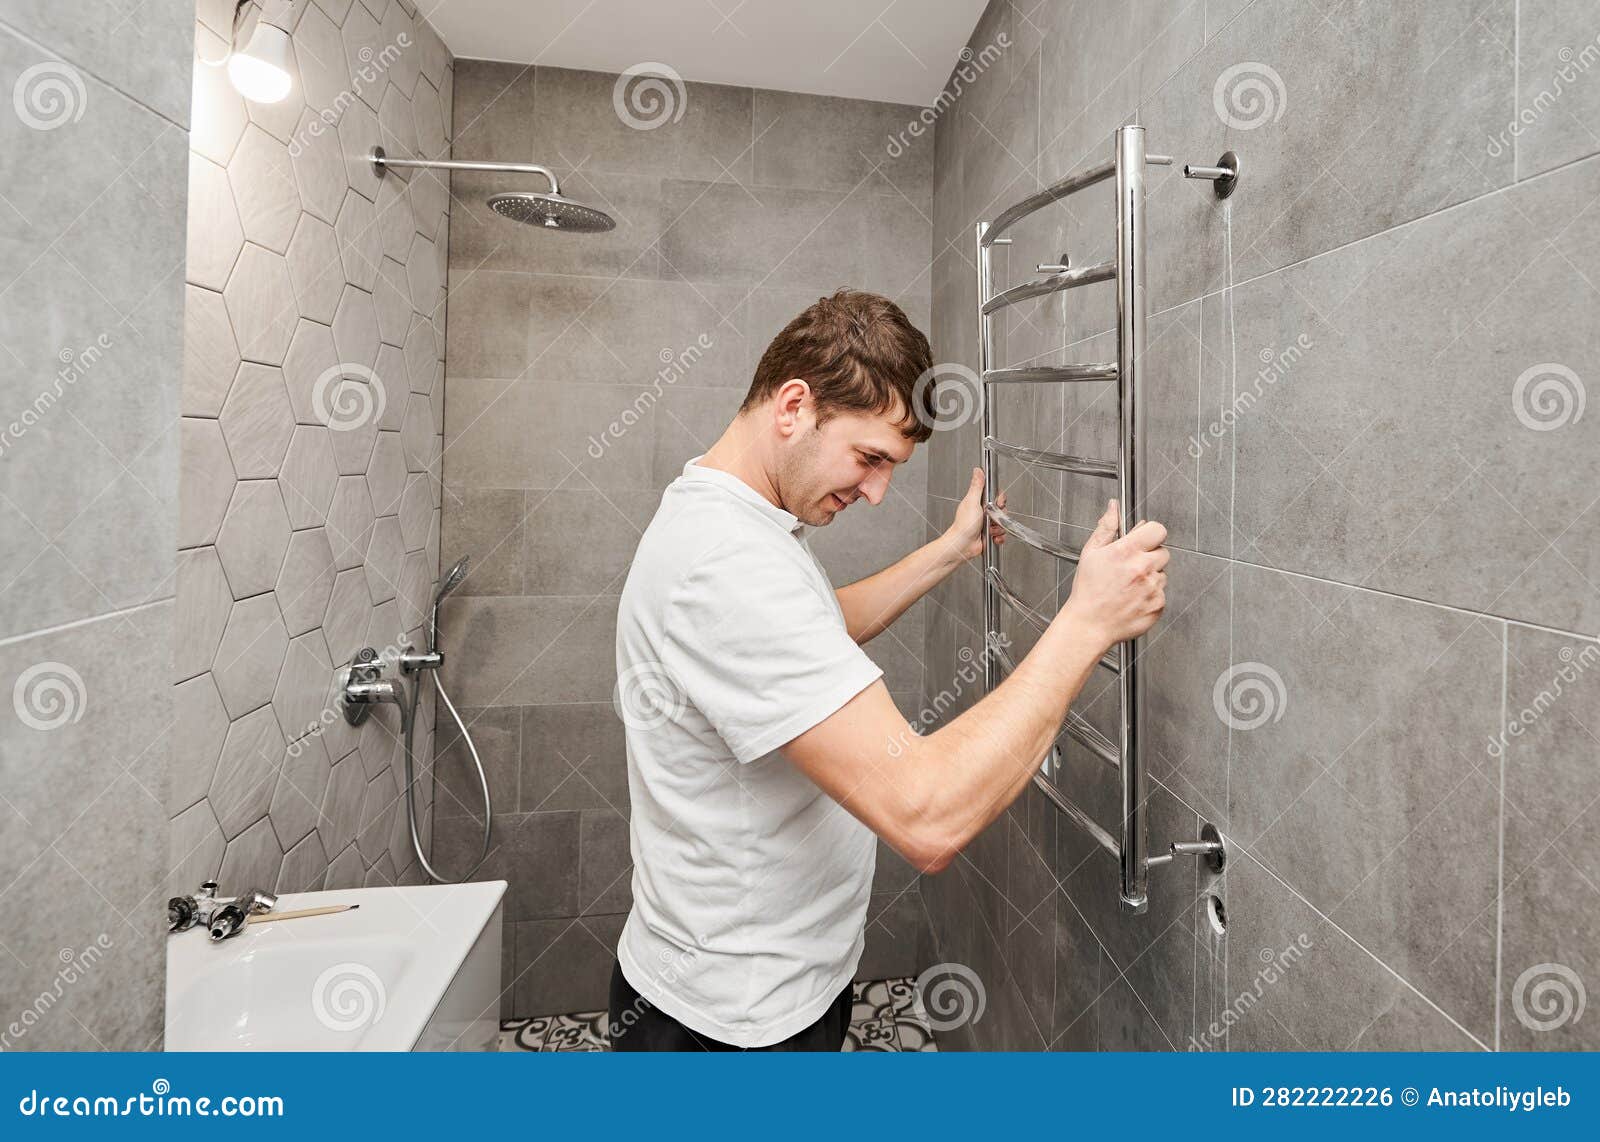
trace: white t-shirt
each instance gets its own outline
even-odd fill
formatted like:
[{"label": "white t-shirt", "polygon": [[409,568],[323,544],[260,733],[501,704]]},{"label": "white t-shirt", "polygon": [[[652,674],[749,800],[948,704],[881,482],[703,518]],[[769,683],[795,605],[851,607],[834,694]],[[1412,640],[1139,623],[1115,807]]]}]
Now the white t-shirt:
[{"label": "white t-shirt", "polygon": [[874,835],[775,750],[832,714],[883,674],[850,637],[830,582],[804,540],[803,524],[730,473],[697,465],[698,456],[669,487],[637,550],[620,602],[617,632],[617,708],[625,721],[630,795],[633,905],[617,947],[623,975],[646,1000],[691,1029],[735,1046],[754,1047],[777,1043],[817,1020],[852,978],[861,953],[875,854]]}]

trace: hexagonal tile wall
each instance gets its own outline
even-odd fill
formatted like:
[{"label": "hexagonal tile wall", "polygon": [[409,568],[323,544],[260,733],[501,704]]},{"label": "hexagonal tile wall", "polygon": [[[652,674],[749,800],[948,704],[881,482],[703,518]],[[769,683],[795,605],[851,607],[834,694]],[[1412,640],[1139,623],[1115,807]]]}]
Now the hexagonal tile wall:
[{"label": "hexagonal tile wall", "polygon": [[281,369],[245,361],[241,366],[218,418],[237,477],[241,479],[262,479],[277,476],[294,427],[294,419]]},{"label": "hexagonal tile wall", "polygon": [[[365,737],[343,723],[321,725],[337,698],[336,668],[376,632],[392,643],[399,622],[414,620],[437,575],[440,486],[406,469],[439,452],[439,417],[409,398],[432,393],[443,368],[439,227],[450,208],[447,180],[381,179],[364,156],[380,142],[394,152],[449,156],[454,65],[442,41],[410,4],[341,1],[296,5],[290,96],[279,104],[246,103],[211,62],[227,54],[215,16],[197,24],[190,169],[175,656],[177,735],[168,810],[172,817],[172,880],[187,890],[220,872],[225,888],[296,889],[420,878],[401,824],[392,730],[385,724]],[[368,773],[357,741],[366,741],[381,769]]]},{"label": "hexagonal tile wall", "polygon": [[216,541],[216,549],[236,600],[273,589],[292,533],[276,480],[254,480],[238,482]]},{"label": "hexagonal tile wall", "polygon": [[184,339],[184,368],[180,404],[183,415],[214,418],[218,416],[241,361],[239,350],[221,293],[190,284],[186,289]]}]

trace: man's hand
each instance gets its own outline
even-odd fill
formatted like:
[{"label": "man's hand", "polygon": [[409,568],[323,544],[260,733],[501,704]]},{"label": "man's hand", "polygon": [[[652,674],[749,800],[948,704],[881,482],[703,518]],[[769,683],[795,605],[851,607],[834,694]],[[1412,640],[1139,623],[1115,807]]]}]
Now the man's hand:
[{"label": "man's hand", "polygon": [[[981,468],[974,468],[968,490],[956,509],[953,523],[944,536],[949,551],[959,560],[965,562],[982,555],[983,547],[983,529],[986,519],[984,503],[984,476]],[[989,530],[997,544],[1004,544],[1006,537],[1003,528],[997,523],[989,523]],[[1003,490],[995,500],[996,506],[1003,510],[1007,501]]]},{"label": "man's hand", "polygon": [[1107,649],[1119,642],[1138,637],[1151,628],[1163,612],[1165,604],[1166,566],[1171,556],[1163,546],[1167,532],[1161,524],[1146,520],[1118,539],[1118,505],[1113,499],[1084,547],[1074,577],[1071,594],[1063,610],[1103,641]]}]

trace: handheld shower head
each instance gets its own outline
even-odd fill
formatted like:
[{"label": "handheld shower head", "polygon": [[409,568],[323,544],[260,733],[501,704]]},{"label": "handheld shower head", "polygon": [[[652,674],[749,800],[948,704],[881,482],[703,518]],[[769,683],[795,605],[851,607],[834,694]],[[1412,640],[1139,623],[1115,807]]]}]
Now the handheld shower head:
[{"label": "handheld shower head", "polygon": [[462,582],[466,576],[470,560],[470,555],[464,555],[451,567],[441,579],[439,588],[436,595],[435,606],[440,602]]},{"label": "handheld shower head", "polygon": [[470,555],[464,555],[442,576],[429,617],[428,630],[428,652],[432,653],[438,650],[438,619],[440,605],[445,598],[461,584],[468,572]]}]

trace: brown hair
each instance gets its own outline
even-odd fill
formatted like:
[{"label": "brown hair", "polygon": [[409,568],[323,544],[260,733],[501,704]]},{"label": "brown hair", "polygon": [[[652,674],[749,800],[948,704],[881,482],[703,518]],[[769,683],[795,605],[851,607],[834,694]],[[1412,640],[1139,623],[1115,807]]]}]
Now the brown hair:
[{"label": "brown hair", "polygon": [[935,420],[931,350],[926,336],[911,323],[901,308],[888,298],[865,291],[841,289],[830,296],[820,298],[790,322],[770,343],[760,360],[740,411],[752,409],[792,378],[804,379],[811,388],[819,424],[838,411],[885,413],[899,407],[905,411],[907,422],[901,426],[906,436],[919,443],[931,437]]}]

